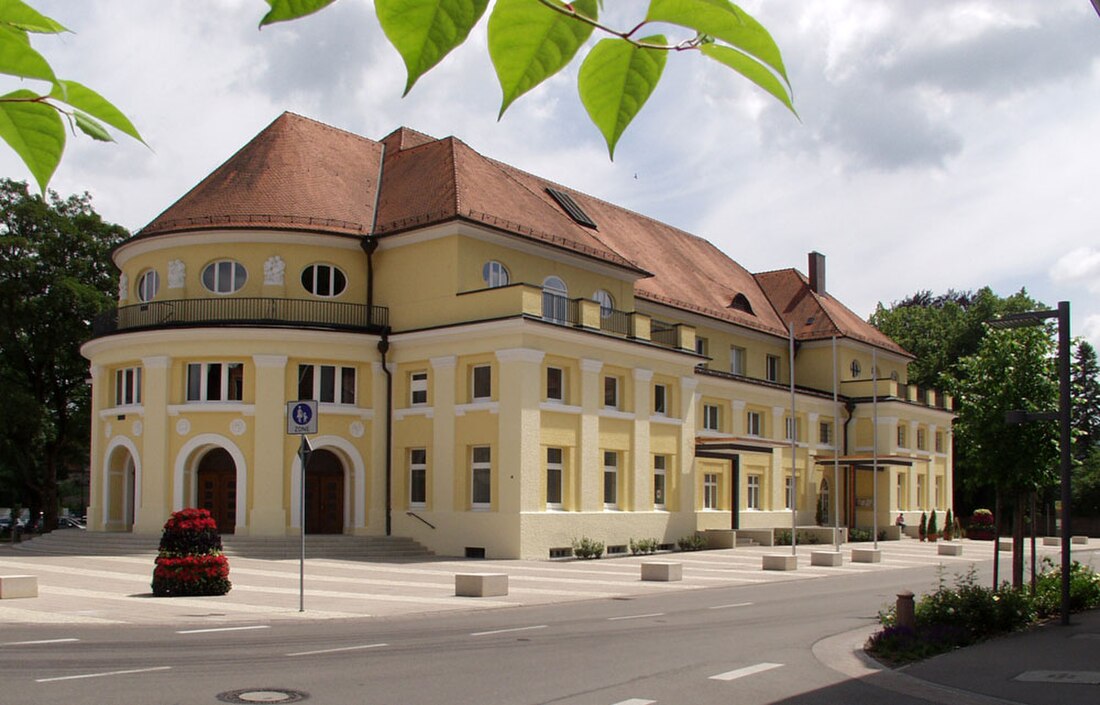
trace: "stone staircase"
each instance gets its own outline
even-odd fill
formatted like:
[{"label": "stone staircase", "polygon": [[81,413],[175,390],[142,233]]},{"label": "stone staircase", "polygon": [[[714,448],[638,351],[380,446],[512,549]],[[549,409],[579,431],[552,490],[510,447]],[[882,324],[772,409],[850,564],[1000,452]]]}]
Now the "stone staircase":
[{"label": "stone staircase", "polygon": [[[12,545],[15,550],[44,554],[104,556],[121,555],[156,555],[160,538],[159,534],[141,534],[71,530],[60,530],[39,536],[26,537],[22,543]],[[411,538],[400,537],[334,535],[306,535],[306,557],[345,560],[421,560],[433,557],[433,553]],[[298,559],[301,553],[301,537],[260,537],[227,535],[222,537],[226,556],[270,560]]]}]

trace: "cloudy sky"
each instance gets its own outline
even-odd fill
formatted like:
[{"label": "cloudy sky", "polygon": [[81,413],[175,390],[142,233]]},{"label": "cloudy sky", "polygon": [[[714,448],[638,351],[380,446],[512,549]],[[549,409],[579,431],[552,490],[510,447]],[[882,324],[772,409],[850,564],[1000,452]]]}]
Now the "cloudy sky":
[{"label": "cloudy sky", "polygon": [[[455,135],[479,151],[706,237],[753,272],[805,264],[810,249],[828,255],[828,288],[861,315],[920,290],[974,289],[987,284],[1002,295],[1024,288],[1048,305],[1071,300],[1074,333],[1100,344],[1100,19],[1088,0],[750,0],[739,3],[769,28],[783,51],[801,120],[730,72],[688,52],[671,57],[660,87],[618,145],[614,163],[576,97],[576,64],[518,102],[497,122],[500,94],[485,48],[485,22],[402,100],[404,65],[382,35],[368,0],[341,0],[312,18],[256,31],[267,6],[262,0],[30,0],[75,33],[34,40],[61,77],[84,82],[109,98],[133,119],[152,149],[127,140],[108,146],[74,136],[51,186],[63,194],[88,191],[102,216],[136,231],[287,109],[377,140],[402,124],[438,137]],[[614,0],[616,25],[645,13],[642,0]],[[0,149],[0,174],[25,179],[30,175],[11,154]]]}]

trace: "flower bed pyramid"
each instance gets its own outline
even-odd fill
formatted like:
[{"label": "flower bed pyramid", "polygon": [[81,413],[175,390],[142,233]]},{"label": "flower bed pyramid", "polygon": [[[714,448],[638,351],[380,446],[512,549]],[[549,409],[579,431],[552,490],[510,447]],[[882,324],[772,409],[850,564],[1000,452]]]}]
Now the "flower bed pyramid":
[{"label": "flower bed pyramid", "polygon": [[191,508],[174,512],[164,526],[153,576],[152,587],[154,595],[164,597],[222,595],[230,590],[228,559],[222,554],[222,542],[215,523],[208,510]]}]

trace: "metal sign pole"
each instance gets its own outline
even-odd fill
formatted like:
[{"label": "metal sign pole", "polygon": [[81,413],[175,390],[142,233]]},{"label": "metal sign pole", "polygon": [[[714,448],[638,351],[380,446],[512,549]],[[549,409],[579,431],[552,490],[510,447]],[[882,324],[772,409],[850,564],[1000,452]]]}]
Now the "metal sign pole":
[{"label": "metal sign pole", "polygon": [[299,611],[304,613],[304,576],[306,517],[306,474],[309,458],[312,450],[307,438],[307,434],[317,434],[318,430],[317,402],[310,400],[287,402],[287,435],[300,435],[300,443],[298,453],[300,464],[299,518],[301,543],[300,552],[300,568]]}]

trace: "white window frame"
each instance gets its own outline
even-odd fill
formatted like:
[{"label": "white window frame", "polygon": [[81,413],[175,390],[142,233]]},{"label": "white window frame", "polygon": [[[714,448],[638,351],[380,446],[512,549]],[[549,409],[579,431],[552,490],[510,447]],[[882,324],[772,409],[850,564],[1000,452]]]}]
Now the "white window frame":
[{"label": "white window frame", "polygon": [[[410,508],[425,508],[428,491],[427,480],[427,457],[425,448],[409,448],[409,457],[408,494]],[[420,488],[424,495],[418,499],[414,496],[413,491],[417,484],[415,478],[420,475]]]},{"label": "white window frame", "polygon": [[746,414],[746,434],[750,436],[761,437],[764,429],[763,422],[763,416],[760,412],[754,411],[748,411]]},{"label": "white window frame", "polygon": [[601,318],[607,318],[611,316],[614,311],[614,299],[610,293],[604,289],[597,289],[591,299],[600,305],[600,312]]},{"label": "white window frame", "polygon": [[[241,290],[247,282],[248,273],[245,267],[237,261],[230,259],[220,259],[205,265],[200,278],[204,287],[212,293],[223,295],[233,294]],[[212,286],[207,281],[207,275],[208,271],[213,271]],[[228,267],[228,272],[223,273],[223,266]]]},{"label": "white window frame", "polygon": [[794,508],[795,490],[794,478],[790,475],[786,475],[784,478],[784,497],[785,509],[790,510]]},{"label": "white window frame", "polygon": [[706,430],[717,431],[721,431],[721,406],[713,404],[703,404],[703,428]]},{"label": "white window frame", "polygon": [[[616,451],[604,451],[603,470],[603,503],[604,509],[610,510],[619,509],[619,504],[618,500],[619,494],[619,453]],[[609,488],[613,494],[609,503]]]},{"label": "white window frame", "polygon": [[730,373],[737,375],[744,376],[746,367],[746,348],[738,346],[730,346]]},{"label": "white window frame", "polygon": [[[620,389],[619,378],[615,376],[604,376],[604,408],[613,409],[621,409],[621,404]],[[608,392],[610,391],[614,398],[612,404],[608,404]]]},{"label": "white window frame", "polygon": [[[429,397],[428,394],[428,371],[417,370],[410,373],[409,380],[409,402],[410,406],[427,406]],[[422,395],[422,400],[418,400],[418,395]]]},{"label": "white window frame", "polygon": [[752,510],[760,510],[761,492],[761,480],[762,476],[759,474],[748,474],[746,477],[746,508]]},{"label": "white window frame", "polygon": [[670,412],[670,390],[667,384],[659,383],[654,385],[653,390],[653,414],[657,416],[668,416]]},{"label": "white window frame", "polygon": [[697,354],[706,356],[709,355],[709,342],[706,337],[696,336],[695,343],[695,351]]},{"label": "white window frame", "polygon": [[[335,298],[341,295],[346,291],[348,282],[346,273],[335,265],[324,263],[313,263],[304,268],[301,278],[302,287],[311,295],[323,298]],[[319,293],[317,284],[327,278],[329,294]],[[341,285],[337,291],[337,275],[342,278]],[[327,273],[327,277],[322,275]]]},{"label": "white window frame", "polygon": [[[186,401],[190,403],[201,402],[239,402],[243,400],[244,392],[244,364],[240,362],[234,362],[212,361],[214,362],[190,363],[186,364],[185,393]],[[210,398],[208,386],[210,369],[216,365],[220,366],[220,372],[219,389],[215,398]],[[229,399],[231,370],[240,369],[242,383],[239,397]],[[196,371],[198,372],[198,396],[192,396],[191,382]]]},{"label": "white window frame", "polygon": [[545,279],[542,286],[543,292],[543,318],[558,323],[568,323],[568,288],[564,281],[559,277],[552,275]]},{"label": "white window frame", "polygon": [[767,381],[778,383],[780,380],[780,364],[781,360],[779,356],[769,354],[766,356],[765,377]]},{"label": "white window frame", "polygon": [[832,439],[833,435],[832,430],[833,423],[828,421],[821,421],[819,424],[819,443],[823,445],[832,445]]},{"label": "white window frame", "polygon": [[795,440],[797,443],[801,424],[800,423],[800,419],[787,416],[785,419],[785,440]]},{"label": "white window frame", "polygon": [[506,286],[510,283],[510,275],[507,268],[501,262],[494,260],[489,260],[483,265],[482,272],[482,278],[488,288],[496,288]]},{"label": "white window frame", "polygon": [[141,405],[142,381],[142,366],[116,369],[115,380],[115,405],[120,407]]},{"label": "white window frame", "polygon": [[936,432],[935,437],[935,453],[944,453],[945,443],[945,434],[941,432]]},{"label": "white window frame", "polygon": [[154,269],[150,269],[143,272],[139,278],[135,293],[138,301],[143,303],[151,301],[158,294],[160,284],[158,272]]},{"label": "white window frame", "polygon": [[667,471],[668,457],[664,455],[655,455],[653,459],[654,485],[653,490],[654,490],[653,499],[655,508],[664,509],[667,505]]},{"label": "white window frame", "polygon": [[[298,393],[299,399],[310,399],[326,404],[354,405],[357,393],[357,371],[355,367],[345,366],[302,363],[298,367]],[[302,396],[302,376],[304,368],[311,368],[312,388],[311,393],[306,396]],[[345,375],[351,373],[352,381],[351,400],[346,399],[343,394],[344,388],[343,383]],[[331,385],[325,385],[325,375],[330,369]]]},{"label": "white window frame", "polygon": [[927,435],[925,429],[918,427],[916,435],[916,449],[922,451],[927,450]]},{"label": "white window frame", "polygon": [[[471,450],[471,486],[470,491],[471,507],[476,510],[485,510],[491,508],[492,496],[492,455],[490,446],[473,446]],[[480,460],[476,459],[480,450],[486,451],[486,459]],[[486,494],[480,498],[477,493],[478,486],[483,486]],[[479,476],[484,476],[484,484],[480,484],[478,480]]]},{"label": "white window frame", "polygon": [[[470,399],[475,402],[482,401],[488,401],[492,399],[492,365],[484,364],[473,365],[470,369]],[[478,385],[479,376],[484,374],[485,376],[483,380],[487,386],[487,390],[483,390],[479,393]]]},{"label": "white window frame", "polygon": [[[564,490],[564,449],[557,447],[547,447],[546,452],[546,509],[562,510],[563,506]],[[552,501],[552,488],[556,487],[557,501]]]},{"label": "white window frame", "polygon": [[719,510],[719,477],[718,473],[705,473],[703,479],[703,508],[706,510]]},{"label": "white window frame", "polygon": [[908,448],[908,440],[907,427],[903,424],[899,424],[897,427],[897,446],[900,448]]},{"label": "white window frame", "polygon": [[[564,403],[566,395],[565,382],[565,369],[555,366],[548,366],[546,369],[546,399],[551,402]],[[557,375],[558,396],[552,396],[551,377]]]}]

